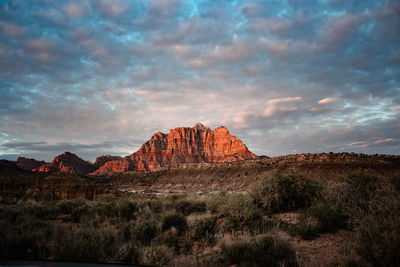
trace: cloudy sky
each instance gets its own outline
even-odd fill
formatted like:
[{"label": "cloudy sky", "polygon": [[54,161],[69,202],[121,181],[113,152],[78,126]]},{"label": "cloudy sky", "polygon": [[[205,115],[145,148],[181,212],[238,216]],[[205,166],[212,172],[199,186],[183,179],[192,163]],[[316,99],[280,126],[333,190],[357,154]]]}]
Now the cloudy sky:
[{"label": "cloudy sky", "polygon": [[27,1],[0,0],[0,158],[14,159],[19,155],[48,160],[65,151],[70,151],[90,161],[100,154],[126,155],[135,151],[157,131],[168,132],[171,128],[193,125],[199,121],[213,128],[224,124],[255,153],[272,156],[308,152],[350,152],[400,154],[400,5],[398,1],[340,0],[225,1],[179,0],[124,1],[120,0]]}]

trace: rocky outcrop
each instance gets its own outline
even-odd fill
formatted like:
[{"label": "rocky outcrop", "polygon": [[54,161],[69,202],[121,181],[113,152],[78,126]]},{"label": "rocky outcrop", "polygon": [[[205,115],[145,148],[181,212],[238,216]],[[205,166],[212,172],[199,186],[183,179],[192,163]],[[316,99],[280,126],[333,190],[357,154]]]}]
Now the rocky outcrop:
[{"label": "rocky outcrop", "polygon": [[39,161],[35,159],[32,158],[18,157],[16,164],[19,168],[26,170],[31,170],[36,169],[45,164],[47,163],[44,161]]},{"label": "rocky outcrop", "polygon": [[43,172],[66,173],[85,175],[94,171],[95,167],[90,163],[69,152],[66,152],[56,157],[55,157],[51,163],[45,164],[38,168],[33,170],[36,171]]},{"label": "rocky outcrop", "polygon": [[132,170],[144,171],[145,170],[151,170],[162,167],[175,166],[183,163],[224,162],[231,162],[257,158],[257,156],[250,152],[242,141],[229,133],[228,129],[224,125],[213,130],[199,123],[192,127],[180,127],[173,129],[167,134],[159,132],[155,133],[138,151],[120,160],[115,160],[109,161],[92,174],[107,174],[115,172],[120,172]]},{"label": "rocky outcrop", "polygon": [[107,188],[108,187],[102,183],[97,183],[74,174],[54,174],[25,171],[18,167],[14,163],[0,159],[0,199],[14,200],[21,199],[28,199],[43,200],[47,201],[52,200],[66,199],[83,198],[91,200],[95,199],[100,195],[114,195],[118,193],[113,190]]},{"label": "rocky outcrop", "polygon": [[96,158],[94,163],[93,164],[94,168],[98,169],[98,168],[102,166],[107,162],[115,160],[120,160],[123,158],[119,156],[103,155]]}]

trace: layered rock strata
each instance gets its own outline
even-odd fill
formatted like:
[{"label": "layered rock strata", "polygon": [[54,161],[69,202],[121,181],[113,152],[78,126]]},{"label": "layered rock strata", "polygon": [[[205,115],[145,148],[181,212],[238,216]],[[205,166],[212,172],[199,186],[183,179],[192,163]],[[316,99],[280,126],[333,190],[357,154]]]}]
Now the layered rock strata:
[{"label": "layered rock strata", "polygon": [[227,128],[223,126],[217,128],[213,130],[199,123],[192,127],[180,127],[173,129],[167,134],[158,132],[153,135],[150,140],[143,144],[140,149],[136,152],[119,160],[112,160],[107,162],[92,174],[108,174],[116,172],[153,170],[160,167],[175,166],[184,163],[228,162],[238,161],[252,159],[256,159],[257,156],[250,152],[244,143],[236,137],[230,134]]}]

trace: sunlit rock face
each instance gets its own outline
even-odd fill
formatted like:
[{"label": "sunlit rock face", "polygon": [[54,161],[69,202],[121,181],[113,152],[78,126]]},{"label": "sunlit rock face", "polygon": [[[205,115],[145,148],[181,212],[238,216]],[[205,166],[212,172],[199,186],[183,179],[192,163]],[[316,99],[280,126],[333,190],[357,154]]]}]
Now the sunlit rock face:
[{"label": "sunlit rock face", "polygon": [[18,157],[16,164],[18,167],[24,170],[32,170],[38,168],[47,163],[44,161],[39,161],[35,159],[32,158]]},{"label": "sunlit rock face", "polygon": [[103,155],[96,158],[94,164],[93,162],[93,166],[97,169],[102,166],[107,162],[115,160],[120,160],[123,158],[119,156]]},{"label": "sunlit rock face", "polygon": [[136,152],[120,160],[108,161],[93,174],[103,174],[133,170],[143,171],[157,168],[177,165],[182,163],[223,162],[228,162],[255,159],[258,157],[250,152],[242,141],[229,133],[228,129],[224,125],[213,130],[199,123],[192,127],[180,127],[173,129],[167,134],[158,132],[153,135],[150,140],[143,144],[141,148]]},{"label": "sunlit rock face", "polygon": [[64,153],[55,157],[51,163],[45,164],[34,170],[35,171],[45,172],[66,173],[85,175],[92,172],[96,169],[90,162],[88,162],[69,152],[64,152]]}]

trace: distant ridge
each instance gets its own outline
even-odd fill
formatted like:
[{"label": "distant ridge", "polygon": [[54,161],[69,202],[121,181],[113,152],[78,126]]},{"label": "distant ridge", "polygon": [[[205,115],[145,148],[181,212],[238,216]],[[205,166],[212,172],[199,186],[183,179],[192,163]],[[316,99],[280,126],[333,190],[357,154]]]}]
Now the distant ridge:
[{"label": "distant ridge", "polygon": [[51,163],[40,162],[33,159],[20,158],[21,167],[28,170],[43,172],[68,173],[83,175],[91,174],[96,175],[111,174],[115,172],[151,170],[162,167],[175,166],[184,163],[230,162],[254,159],[258,158],[256,155],[249,151],[245,144],[238,138],[230,134],[228,130],[225,126],[221,126],[213,130],[200,123],[198,123],[192,127],[180,127],[173,129],[167,134],[157,132],[145,143],[141,147],[138,151],[128,156],[124,157],[105,155],[97,157],[93,164],[82,159],[73,153],[67,152],[55,157]]},{"label": "distant ridge", "polygon": [[32,169],[35,171],[46,172],[52,172],[69,173],[74,174],[85,175],[95,170],[95,167],[91,163],[84,160],[72,153],[68,152],[64,152],[64,153],[55,157],[52,162],[43,165],[36,169]]}]

